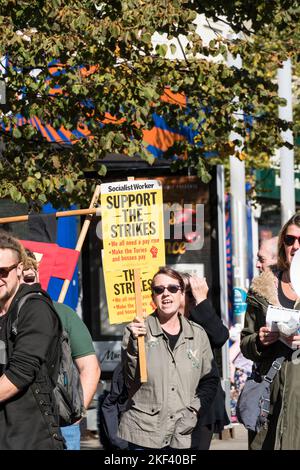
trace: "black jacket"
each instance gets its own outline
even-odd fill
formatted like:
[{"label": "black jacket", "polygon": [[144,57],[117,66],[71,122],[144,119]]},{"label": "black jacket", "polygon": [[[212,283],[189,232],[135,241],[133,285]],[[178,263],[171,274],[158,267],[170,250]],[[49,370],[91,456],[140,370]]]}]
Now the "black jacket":
[{"label": "black jacket", "polygon": [[[37,283],[33,285],[21,285],[12,302],[7,313],[6,337],[8,358],[8,362],[4,372],[8,379],[20,390],[16,395],[0,404],[0,450],[63,450],[63,440],[59,429],[57,412],[53,394],[53,384],[50,378],[50,363],[56,370],[59,359],[59,350],[58,345],[60,324],[58,318],[47,303],[39,299],[28,299],[20,310],[16,335],[14,334],[12,326],[16,316],[18,301],[26,294],[30,292],[37,293],[43,291]],[[50,297],[45,293],[51,303]]]},{"label": "black jacket", "polygon": [[126,408],[128,396],[124,380],[122,363],[119,363],[113,373],[110,392],[104,396],[99,396],[98,409],[98,421],[100,441],[106,450],[111,450],[115,449],[124,450],[128,448],[128,442],[117,436],[120,414],[127,409]]},{"label": "black jacket", "polygon": [[[189,319],[203,327],[208,336],[212,350],[221,348],[229,338],[229,333],[227,328],[223,324],[221,320],[217,315],[209,300],[204,300],[194,308],[190,315]],[[225,425],[230,423],[225,407],[225,394],[221,385],[221,382],[219,381],[217,392],[213,401],[209,409],[202,414],[200,414],[198,424],[207,426],[207,425],[211,426],[214,432],[221,432]]]}]

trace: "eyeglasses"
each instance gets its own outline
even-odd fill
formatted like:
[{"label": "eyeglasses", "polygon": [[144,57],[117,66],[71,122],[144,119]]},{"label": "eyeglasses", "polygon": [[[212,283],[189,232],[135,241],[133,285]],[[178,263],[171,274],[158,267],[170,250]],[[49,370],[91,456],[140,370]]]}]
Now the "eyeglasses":
[{"label": "eyeglasses", "polygon": [[0,278],[7,278],[10,272],[11,271],[17,267],[19,263],[15,264],[9,267],[0,267]]},{"label": "eyeglasses", "polygon": [[152,290],[156,295],[160,295],[164,293],[165,289],[167,289],[167,291],[173,294],[177,293],[181,288],[179,285],[171,284],[167,286],[154,286],[153,285]]},{"label": "eyeglasses", "polygon": [[290,246],[292,246],[295,242],[297,239],[300,246],[300,236],[298,237],[297,237],[293,235],[285,235],[284,237],[284,241],[285,245]]}]

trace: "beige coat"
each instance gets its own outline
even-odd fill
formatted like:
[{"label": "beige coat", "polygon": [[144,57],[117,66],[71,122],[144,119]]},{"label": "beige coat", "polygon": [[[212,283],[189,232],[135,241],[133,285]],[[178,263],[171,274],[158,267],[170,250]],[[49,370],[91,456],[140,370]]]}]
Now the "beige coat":
[{"label": "beige coat", "polygon": [[140,384],[138,377],[137,341],[133,339],[128,328],[126,328],[123,340],[123,358],[125,365],[125,379],[127,387],[132,398],[132,403],[130,409],[122,414],[119,430],[119,437],[140,446],[158,449],[167,446],[174,448],[191,448],[191,433],[197,422],[197,415],[190,409],[200,410],[201,404],[196,390],[200,379],[211,371],[213,357],[208,338],[203,328],[179,315],[182,326],[182,331],[173,352],[169,349],[167,337],[163,332],[157,315],[155,313],[146,318],[147,333],[145,339],[146,356],[148,379],[146,383]]},{"label": "beige coat", "polygon": [[[292,350],[281,342],[277,341],[269,346],[265,347],[261,345],[258,339],[258,330],[265,325],[268,305],[279,305],[277,289],[278,285],[278,274],[270,271],[262,274],[254,280],[249,291],[247,301],[248,305],[246,314],[244,327],[241,334],[241,350],[244,356],[259,364],[260,371],[263,375],[267,373],[273,361],[284,354],[287,358],[284,362],[281,369],[277,374],[271,387],[269,425],[257,434],[251,446],[252,450],[265,449],[300,450],[300,364],[294,363],[291,359]],[[297,300],[294,308],[299,309],[300,305]]]}]

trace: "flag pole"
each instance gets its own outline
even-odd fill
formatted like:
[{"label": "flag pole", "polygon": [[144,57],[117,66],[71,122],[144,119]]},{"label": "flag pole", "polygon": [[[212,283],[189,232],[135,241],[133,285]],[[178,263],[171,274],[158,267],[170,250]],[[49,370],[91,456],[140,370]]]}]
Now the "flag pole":
[{"label": "flag pole", "polygon": [[[81,215],[93,214],[100,215],[101,213],[101,208],[99,207],[91,207],[93,208],[83,209],[75,209],[73,210],[56,212],[55,215],[57,218],[62,217],[74,216]],[[29,215],[20,215],[22,216],[17,216],[0,218],[0,224],[4,224],[8,223],[19,222],[27,221],[29,217]]]},{"label": "flag pole", "polygon": [[[82,247],[88,230],[94,213],[99,209],[91,210],[97,205],[100,194],[100,185],[97,185],[94,192],[90,205],[89,209],[86,210],[88,215],[86,216],[85,221],[82,227],[75,249],[76,251],[81,252]],[[59,303],[63,303],[65,299],[71,281],[65,278],[58,300]]]}]

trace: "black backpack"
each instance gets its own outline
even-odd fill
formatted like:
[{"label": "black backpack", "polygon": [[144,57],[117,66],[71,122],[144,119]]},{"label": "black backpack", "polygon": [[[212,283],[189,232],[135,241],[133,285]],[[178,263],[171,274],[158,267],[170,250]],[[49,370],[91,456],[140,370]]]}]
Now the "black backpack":
[{"label": "black backpack", "polygon": [[64,328],[57,312],[49,299],[41,292],[32,292],[23,296],[18,303],[16,315],[11,327],[11,331],[13,335],[17,336],[17,329],[19,314],[22,307],[28,299],[40,299],[47,303],[59,320],[61,331],[58,346],[60,350],[60,360],[58,370],[58,374],[54,374],[55,366],[51,360],[48,366],[48,372],[54,386],[53,391],[58,408],[59,414],[59,423],[61,427],[73,424],[84,416],[85,412],[83,396],[83,391],[78,370],[72,358],[69,336],[67,332]]}]

